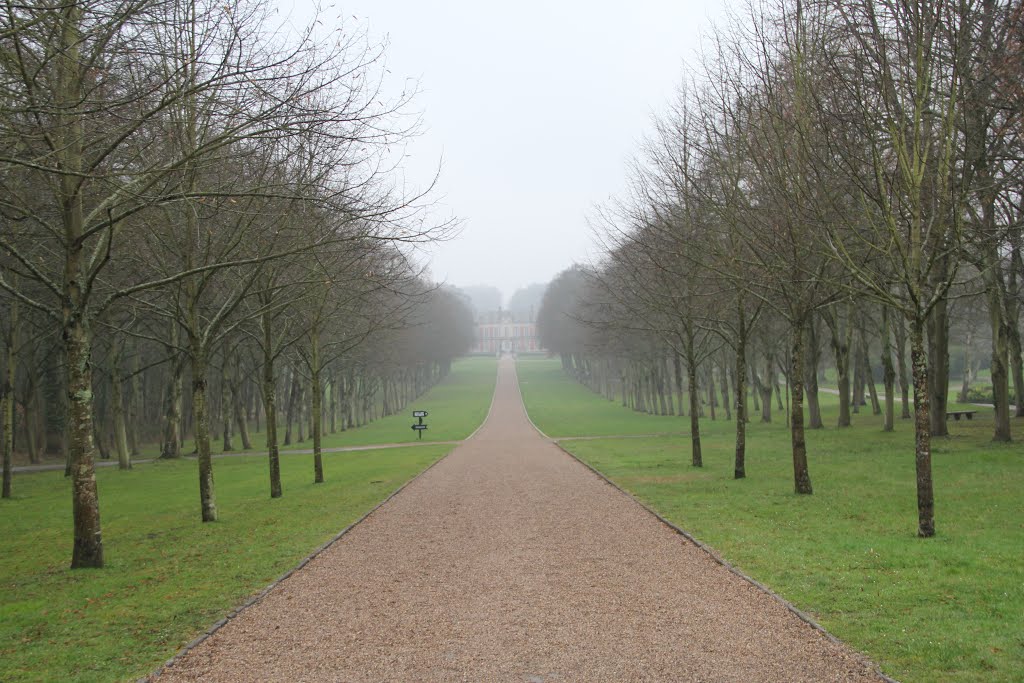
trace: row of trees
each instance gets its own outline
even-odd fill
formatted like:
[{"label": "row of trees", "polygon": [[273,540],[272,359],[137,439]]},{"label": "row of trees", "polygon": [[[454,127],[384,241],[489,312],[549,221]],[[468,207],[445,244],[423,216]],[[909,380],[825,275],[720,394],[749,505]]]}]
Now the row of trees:
[{"label": "row of trees", "polygon": [[0,284],[4,357],[4,492],[9,495],[15,397],[22,392],[21,431],[31,451],[57,436],[66,452],[73,499],[74,533],[73,567],[103,566],[101,530],[94,466],[97,444],[115,451],[126,467],[133,446],[153,435],[144,426],[160,415],[164,455],[180,453],[185,377],[191,382],[187,405],[198,458],[202,519],[217,519],[210,444],[213,419],[234,423],[244,444],[248,417],[262,414],[267,431],[271,495],[281,495],[277,458],[278,395],[286,394],[289,413],[308,402],[318,482],[324,477],[318,451],[322,415],[353,424],[370,418],[378,399],[386,412],[435,381],[471,336],[467,312],[454,296],[429,284],[409,259],[407,246],[447,237],[453,224],[431,218],[425,195],[405,189],[396,160],[418,121],[404,112],[413,92],[390,98],[381,89],[383,50],[357,32],[325,27],[317,18],[303,31],[272,20],[274,7],[259,0],[219,3],[196,0],[71,0],[56,5],[32,0],[0,9]]},{"label": "row of trees", "polygon": [[566,271],[549,288],[539,319],[544,346],[564,353],[564,363],[585,380],[600,383],[616,376],[628,403],[666,412],[665,387],[689,386],[694,465],[701,465],[698,386],[705,386],[712,406],[716,380],[724,391],[722,404],[729,412],[735,395],[736,477],[745,477],[745,428],[749,385],[762,411],[769,410],[779,371],[785,377],[796,492],[811,494],[804,421],[821,428],[817,381],[824,355],[830,355],[837,370],[841,427],[850,424],[850,402],[875,389],[873,357],[879,360],[888,430],[894,422],[897,381],[906,418],[913,398],[919,536],[935,534],[930,437],[946,433],[951,314],[959,302],[987,314],[996,441],[1011,440],[1010,380],[1015,384],[1017,416],[1024,415],[1020,309],[1022,294],[1022,114],[1024,110],[1024,15],[1018,1],[783,0],[751,10],[715,33],[706,57],[688,79],[631,170],[631,193],[598,215],[606,256],[595,268]]}]

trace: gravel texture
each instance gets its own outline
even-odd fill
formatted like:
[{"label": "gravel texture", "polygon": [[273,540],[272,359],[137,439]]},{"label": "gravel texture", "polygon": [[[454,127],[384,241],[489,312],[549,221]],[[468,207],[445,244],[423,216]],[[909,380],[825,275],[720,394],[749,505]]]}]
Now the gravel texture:
[{"label": "gravel texture", "polygon": [[493,407],[482,429],[318,556],[156,676],[159,681],[510,681],[535,683],[560,681],[883,681],[868,661],[800,620],[780,602],[727,569],[539,435],[525,417],[512,361],[502,360]]}]

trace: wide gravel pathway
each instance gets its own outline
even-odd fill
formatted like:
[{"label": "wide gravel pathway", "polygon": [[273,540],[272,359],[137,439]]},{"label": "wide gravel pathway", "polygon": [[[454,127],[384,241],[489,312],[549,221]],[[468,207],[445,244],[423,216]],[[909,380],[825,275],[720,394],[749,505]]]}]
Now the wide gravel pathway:
[{"label": "wide gravel pathway", "polygon": [[512,360],[502,360],[491,412],[480,431],[317,557],[161,673],[159,681],[478,681],[482,682],[615,681],[879,681],[867,660],[807,625],[770,596],[726,569],[537,433],[524,412]]}]

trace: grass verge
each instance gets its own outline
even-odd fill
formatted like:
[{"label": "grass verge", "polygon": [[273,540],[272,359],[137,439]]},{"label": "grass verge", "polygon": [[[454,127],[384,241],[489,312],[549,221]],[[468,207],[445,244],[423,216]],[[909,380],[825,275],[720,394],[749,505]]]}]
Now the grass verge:
[{"label": "grass verge", "polygon": [[[1024,486],[1024,459],[1020,445],[991,443],[991,416],[983,412],[973,421],[950,422],[951,437],[933,440],[937,538],[916,539],[916,508],[912,424],[899,420],[894,433],[881,432],[881,418],[861,411],[851,428],[808,431],[810,470],[815,492],[811,497],[794,495],[788,433],[783,418],[772,424],[751,423],[748,431],[747,480],[732,480],[733,422],[701,420],[705,468],[689,466],[689,438],[669,437],[566,441],[561,444],[656,510],[713,547],[734,564],[808,612],[832,633],[874,659],[888,674],[904,681],[1021,681],[1024,668],[1024,508],[1020,492]],[[630,434],[667,430],[650,428],[659,422],[678,424],[681,418],[642,416],[598,397],[563,375],[557,361],[519,365],[527,409],[540,428],[553,435]],[[822,396],[825,424],[836,424],[834,397]],[[1014,425],[1019,435],[1024,426],[1019,420]],[[605,417],[614,408],[620,415]]]}]

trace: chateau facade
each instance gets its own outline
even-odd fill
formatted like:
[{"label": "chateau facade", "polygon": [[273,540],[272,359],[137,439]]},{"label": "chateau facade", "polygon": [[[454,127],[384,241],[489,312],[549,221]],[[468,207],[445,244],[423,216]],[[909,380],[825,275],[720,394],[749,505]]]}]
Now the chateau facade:
[{"label": "chateau facade", "polygon": [[537,333],[536,322],[516,321],[511,312],[501,310],[479,316],[475,329],[475,337],[470,353],[477,354],[523,353],[537,353],[542,351]]}]

